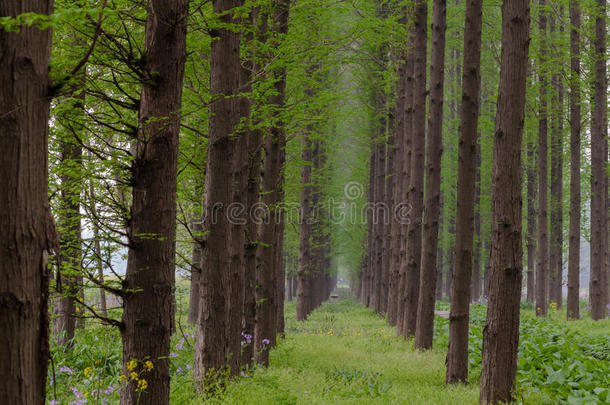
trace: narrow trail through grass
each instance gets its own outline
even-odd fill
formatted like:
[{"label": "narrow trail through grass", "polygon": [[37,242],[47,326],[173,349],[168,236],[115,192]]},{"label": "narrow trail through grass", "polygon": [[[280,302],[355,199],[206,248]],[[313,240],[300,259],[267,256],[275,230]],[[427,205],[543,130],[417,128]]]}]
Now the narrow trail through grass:
[{"label": "narrow trail through grass", "polygon": [[[448,321],[443,315],[448,308],[446,303],[437,303],[433,350],[425,352],[415,351],[413,341],[396,336],[395,328],[389,327],[386,320],[354,300],[345,292],[340,302],[324,304],[310,315],[306,322],[296,322],[294,302],[286,304],[286,336],[271,353],[271,364],[268,369],[258,368],[249,371],[235,383],[230,383],[222,393],[203,402],[207,404],[375,404],[451,405],[478,404],[479,394],[482,336],[486,307],[480,304],[471,306],[469,348],[469,385],[445,386],[445,360],[448,343]],[[610,319],[594,322],[587,318],[568,322],[565,318],[565,310],[554,310],[545,318],[537,318],[530,304],[522,304],[520,332],[520,345],[516,395],[519,404],[547,404],[610,405]]]},{"label": "narrow trail through grass", "polygon": [[446,346],[425,353],[414,351],[412,341],[397,337],[394,328],[388,327],[386,321],[369,309],[350,299],[343,299],[336,303],[326,303],[313,313],[306,322],[297,322],[295,318],[295,303],[288,303],[286,310],[286,337],[271,354],[271,367],[265,370],[259,369],[255,370],[237,384],[230,384],[223,396],[206,403],[243,404],[463,404],[473,404],[478,402],[478,380],[468,386],[445,387],[444,381]]}]

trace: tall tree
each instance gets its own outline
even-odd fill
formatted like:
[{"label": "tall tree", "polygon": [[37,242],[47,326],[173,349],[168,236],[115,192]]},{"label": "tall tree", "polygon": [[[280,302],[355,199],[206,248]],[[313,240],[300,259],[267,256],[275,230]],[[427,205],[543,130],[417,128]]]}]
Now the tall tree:
[{"label": "tall tree", "polygon": [[[556,307],[562,307],[563,249],[563,128],[563,83],[559,67],[561,63],[554,63],[553,74],[551,78],[552,88],[551,109],[552,113],[550,143],[551,148],[550,181],[550,223],[549,276],[550,280],[549,287],[550,301],[555,303]],[[553,39],[557,38],[556,31],[557,19],[553,16],[549,19],[550,34]],[[563,24],[559,29],[559,35],[563,34]],[[561,19],[563,8],[559,7],[559,15]]]},{"label": "tall tree", "polygon": [[475,181],[478,116],[480,108],[480,66],[482,11],[482,0],[471,0],[466,5],[466,18],[464,36],[464,55],[462,83],[462,99],[460,111],[457,205],[456,223],[455,264],[451,286],[451,302],[449,336],[449,347],[447,358],[446,383],[465,382],[468,377],[468,333],[473,244]]},{"label": "tall tree", "polygon": [[[231,238],[228,208],[233,201],[234,193],[232,185],[226,181],[227,174],[233,172],[234,159],[241,145],[239,137],[234,136],[241,118],[240,106],[235,96],[239,93],[240,53],[240,32],[232,28],[236,23],[233,13],[235,8],[243,5],[243,0],[221,0],[213,2],[213,10],[220,20],[221,26],[214,30],[210,59],[210,92],[213,98],[210,107],[208,153],[206,175],[203,229],[206,234],[202,258],[202,278],[200,288],[200,306],[196,338],[194,375],[198,380],[201,388],[205,377],[210,376],[229,365],[230,359],[239,357],[241,338],[239,333],[235,336],[229,335],[229,324],[236,321],[230,318],[231,290],[244,287],[235,283],[228,270],[231,266],[231,253],[227,247],[231,246]],[[237,373],[236,369],[232,367],[231,372]]]},{"label": "tall tree", "polygon": [[502,48],[494,143],[492,197],[492,243],[488,310],[483,335],[482,367],[480,403],[511,402],[515,384],[519,330],[520,301],[522,282],[522,211],[521,150],[524,119],[526,80],[529,40],[529,0],[509,0],[502,3]]},{"label": "tall tree", "polygon": [[[301,169],[301,181],[302,185],[301,196],[301,223],[299,235],[298,283],[297,308],[296,316],[297,320],[305,320],[311,311],[312,289],[312,271],[311,244],[313,205],[312,198],[311,171],[313,159],[313,145],[310,135],[313,129],[309,124],[307,133],[303,135],[302,148],[302,159],[304,163]],[[371,290],[370,280],[368,283],[369,291]],[[369,272],[373,269],[369,268]]]},{"label": "tall tree", "polygon": [[[410,194],[409,187],[411,175],[411,166],[413,146],[413,102],[414,82],[413,78],[414,70],[414,59],[412,46],[414,25],[410,22],[408,26],[411,37],[410,41],[411,47],[408,51],[406,56],[405,85],[405,106],[403,163],[400,188],[401,190],[401,203],[408,205]],[[401,224],[399,231],[398,285],[397,308],[397,321],[396,325],[397,335],[404,335],[405,331],[405,315],[407,308],[407,293],[406,289],[407,283],[407,238],[408,224]],[[406,12],[408,17],[412,12],[410,10]]]},{"label": "tall tree", "polygon": [[580,271],[580,257],[581,189],[580,185],[581,151],[580,133],[581,127],[580,86],[580,36],[581,16],[579,0],[570,0],[570,20],[571,28],[570,33],[571,55],[570,90],[570,158],[571,162],[570,173],[570,213],[569,236],[568,281],[567,312],[568,318],[579,319]]},{"label": "tall tree", "polygon": [[589,290],[591,309],[591,316],[593,320],[604,319],[607,296],[606,291],[605,264],[608,247],[607,239],[608,235],[608,213],[607,204],[608,196],[606,167],[608,142],[607,137],[607,89],[606,66],[606,0],[597,0],[595,20],[594,61],[594,71],[593,106],[591,128],[591,169],[592,173],[591,184],[591,265]]},{"label": "tall tree", "polygon": [[407,236],[406,269],[405,288],[406,304],[404,311],[403,336],[414,336],[416,329],[421,261],[424,171],[426,134],[426,97],[427,93],[426,82],[427,36],[427,18],[428,10],[427,1],[421,0],[416,0],[414,13],[413,66],[414,64],[413,83],[412,147],[409,192],[409,201],[411,208]]},{"label": "tall tree", "polygon": [[538,33],[540,37],[539,64],[539,76],[538,153],[538,231],[537,250],[538,256],[536,272],[536,314],[540,316],[546,316],[547,312],[549,256],[548,235],[548,153],[547,148],[548,116],[546,59],[547,49],[547,28],[546,23],[547,19],[546,0],[539,0],[539,12]]},{"label": "tall tree", "polygon": [[[393,199],[390,222],[390,235],[392,255],[389,268],[389,282],[387,316],[388,323],[393,326],[397,325],[399,290],[398,285],[400,281],[400,255],[402,230],[403,226],[397,219],[396,210],[400,209],[398,205],[403,203],[404,189],[403,184],[405,172],[403,173],[405,163],[405,141],[406,135],[405,130],[406,88],[406,72],[405,53],[401,50],[395,50],[397,56],[398,68],[397,95],[396,99],[394,137],[395,141],[394,158],[394,170],[392,174],[393,188],[392,187]],[[406,24],[406,17],[404,9],[403,16],[400,21],[401,24]]]},{"label": "tall tree", "polygon": [[445,36],[446,26],[446,0],[436,0],[433,4],[432,40],[430,76],[430,103],[428,119],[428,140],[427,149],[425,199],[424,212],[423,239],[421,257],[421,268],[415,338],[415,347],[422,349],[431,349],[433,334],[435,293],[437,272],[437,252],[439,228],[441,178],[443,109]]},{"label": "tall tree", "polygon": [[536,210],[537,186],[537,170],[536,145],[530,138],[527,142],[527,159],[526,163],[527,183],[527,227],[526,234],[527,256],[527,285],[526,298],[529,303],[535,303],[535,278],[537,273],[535,273],[536,257],[536,246],[537,224]]},{"label": "tall tree", "polygon": [[[0,359],[0,396],[2,402],[17,405],[42,405],[45,401],[47,367],[49,356],[47,303],[48,299],[48,277],[47,261],[53,240],[47,192],[47,149],[49,106],[50,102],[48,68],[50,56],[51,30],[22,26],[19,32],[8,32],[0,28],[0,140],[0,147],[3,152],[0,159],[0,182],[4,191],[0,194],[0,229],[0,339],[4,351]],[[53,12],[53,0],[3,0],[0,4],[0,17],[15,17],[24,13],[34,13],[49,15]]]},{"label": "tall tree", "polygon": [[82,248],[80,203],[82,187],[82,148],[77,138],[80,134],[79,127],[79,121],[82,117],[84,92],[77,95],[72,94],[66,101],[70,106],[61,118],[65,132],[60,135],[60,143],[61,155],[60,160],[61,172],[60,203],[58,227],[60,249],[58,274],[57,278],[58,301],[56,305],[56,315],[54,321],[54,331],[57,335],[57,343],[63,346],[70,346],[74,337],[76,322],[76,301],[79,296],[80,286],[82,279],[81,272]]},{"label": "tall tree", "polygon": [[201,280],[201,260],[202,248],[200,238],[201,238],[202,226],[200,221],[194,220],[191,224],[191,231],[193,234],[192,252],[190,270],[191,278],[189,300],[188,322],[192,324],[196,324],[199,313],[199,287]]},{"label": "tall tree", "polygon": [[124,306],[122,335],[123,343],[123,373],[128,376],[133,369],[133,360],[137,361],[139,369],[143,369],[143,362],[149,358],[154,366],[146,373],[147,389],[143,390],[138,379],[129,379],[121,390],[121,404],[150,404],[169,403],[169,364],[170,340],[173,324],[173,294],[175,286],[175,253],[176,189],[182,84],[186,54],[186,19],[188,12],[188,0],[151,0],[146,24],[145,55],[143,69],[144,75],[149,78],[142,86],[139,116],[139,128],[133,172],[133,197],[130,221],[129,248],[125,284],[128,290],[124,297]]},{"label": "tall tree", "polygon": [[480,132],[479,135],[479,141],[476,146],[475,189],[475,206],[474,229],[473,273],[471,279],[471,302],[477,302],[480,300],[481,290],[481,254],[482,246],[481,223],[481,162],[482,164],[480,137]]}]

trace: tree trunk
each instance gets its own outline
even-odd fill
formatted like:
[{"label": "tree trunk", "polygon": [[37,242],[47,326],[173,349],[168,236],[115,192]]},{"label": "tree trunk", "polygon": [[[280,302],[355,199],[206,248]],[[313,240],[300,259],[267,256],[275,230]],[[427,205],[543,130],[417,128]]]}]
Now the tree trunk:
[{"label": "tree trunk", "polygon": [[540,45],[539,72],[540,91],[539,96],[540,108],[538,116],[539,120],[538,137],[538,173],[539,177],[538,184],[538,241],[537,245],[538,259],[536,273],[536,314],[540,316],[546,316],[547,311],[549,255],[548,244],[548,171],[547,133],[548,129],[547,104],[547,92],[546,55],[546,20],[547,16],[546,7],[546,0],[539,0],[540,7],[539,24]]},{"label": "tree trunk", "polygon": [[[213,31],[216,36],[211,49],[210,92],[214,97],[210,107],[208,151],[205,191],[204,217],[203,230],[207,233],[202,256],[202,278],[200,286],[200,304],[194,363],[194,376],[198,381],[198,388],[202,390],[205,377],[214,377],[208,373],[224,369],[232,358],[239,357],[241,338],[239,333],[235,336],[230,336],[230,310],[232,290],[244,286],[235,285],[228,270],[232,268],[230,247],[232,239],[228,208],[233,201],[234,191],[227,179],[227,174],[233,173],[233,157],[237,155],[241,145],[234,135],[241,118],[240,105],[236,98],[239,90],[240,52],[240,33],[224,27]],[[243,0],[221,0],[213,2],[214,13],[223,13],[219,20],[226,24],[235,24],[231,10],[242,5]]]},{"label": "tree trunk", "polygon": [[421,260],[424,171],[424,158],[426,139],[426,93],[427,25],[427,2],[423,0],[416,0],[415,4],[414,27],[414,65],[412,147],[409,194],[409,201],[411,208],[407,236],[406,273],[406,287],[405,292],[406,298],[405,317],[402,334],[407,337],[414,335],[416,330]]},{"label": "tree trunk", "polygon": [[446,297],[449,301],[451,294],[451,286],[453,275],[454,263],[455,241],[455,216],[453,215],[449,217],[448,231],[449,239],[449,245],[446,251],[447,257],[446,274],[444,288]]},{"label": "tree trunk", "polygon": [[[559,309],[562,305],[563,234],[563,84],[560,76],[561,72],[555,71],[552,77],[552,88],[553,94],[552,99],[551,150],[550,213],[550,285],[550,301],[554,303]],[[556,18],[550,17],[550,34],[552,38],[555,30]],[[560,27],[560,36],[564,30]]]},{"label": "tree trunk", "polygon": [[302,185],[301,196],[301,223],[299,236],[298,289],[296,318],[300,321],[306,320],[310,310],[312,293],[311,276],[312,272],[311,265],[311,236],[312,232],[311,219],[313,213],[312,198],[311,173],[312,151],[312,142],[308,135],[312,130],[311,125],[303,136],[302,157],[303,162],[307,162],[301,166],[301,181]]},{"label": "tree trunk", "polygon": [[598,320],[603,319],[605,315],[606,296],[605,269],[606,254],[608,247],[606,238],[608,230],[607,224],[608,214],[606,202],[608,198],[606,166],[607,154],[607,124],[606,59],[605,55],[606,47],[606,26],[605,22],[606,10],[606,0],[598,0],[595,21],[594,60],[595,60],[593,105],[591,129],[591,253],[591,265],[589,290],[592,320]]},{"label": "tree trunk", "polygon": [[524,116],[526,77],[529,42],[529,0],[513,0],[502,2],[502,51],[495,131],[492,183],[492,244],[488,310],[483,334],[482,367],[480,403],[512,402],[517,365],[521,287],[522,283],[522,206],[521,151]]},{"label": "tree trunk", "polygon": [[[388,291],[387,314],[388,323],[392,326],[396,326],[398,315],[398,307],[399,289],[398,285],[400,281],[400,249],[402,241],[400,237],[402,224],[399,220],[397,212],[403,202],[403,170],[405,158],[405,119],[406,97],[405,93],[406,81],[406,66],[404,58],[404,52],[396,50],[398,53],[398,73],[396,111],[395,114],[396,118],[394,132],[395,147],[394,152],[394,169],[392,173],[392,180],[393,184],[392,188],[393,198],[390,211],[390,226],[391,256],[389,268],[389,282]],[[405,17],[400,22],[405,24]]]},{"label": "tree trunk", "polygon": [[[57,291],[59,295],[56,309],[57,313],[54,322],[54,332],[57,336],[57,341],[60,346],[71,347],[74,336],[77,316],[78,316],[76,302],[80,297],[79,278],[82,282],[81,270],[82,250],[80,203],[82,184],[82,148],[72,134],[64,133],[60,137],[61,156],[60,160],[61,174],[60,202],[58,228],[60,248],[59,263],[59,273]],[[82,113],[83,105],[80,96],[65,115]],[[64,117],[67,122],[76,121],[78,117]],[[65,130],[77,133],[78,129],[72,127]]]},{"label": "tree trunk", "polygon": [[436,300],[438,301],[442,300],[443,296],[443,283],[444,251],[443,246],[444,234],[443,236],[444,228],[444,222],[443,207],[444,205],[443,194],[441,190],[439,206],[440,204],[439,221],[439,232],[440,232],[438,245],[437,258],[437,268],[436,295]]},{"label": "tree trunk", "polygon": [[387,162],[385,186],[385,206],[388,208],[385,211],[383,238],[384,236],[384,254],[382,278],[382,287],[380,301],[380,313],[385,315],[389,312],[388,303],[388,298],[393,285],[390,280],[392,279],[391,269],[394,256],[393,250],[392,227],[392,223],[394,223],[393,208],[395,205],[394,200],[396,153],[396,143],[397,141],[396,134],[393,128],[396,122],[390,113],[390,120],[388,140],[386,148],[387,150]]},{"label": "tree trunk", "polygon": [[[414,62],[413,49],[411,47],[406,56],[405,85],[405,107],[404,130],[404,144],[401,181],[400,186],[400,194],[402,207],[406,208],[406,216],[401,215],[401,219],[407,219],[410,214],[409,193],[409,188],[411,172],[413,123],[413,99],[414,83],[413,79],[414,67]],[[399,336],[404,334],[404,328],[405,314],[407,306],[406,282],[407,274],[406,268],[407,260],[407,243],[406,239],[408,227],[408,221],[400,221],[398,234],[399,244],[398,273],[397,314],[396,331]],[[412,34],[413,32],[412,24],[407,27]],[[413,42],[413,36],[411,36],[411,45]],[[402,208],[399,212],[403,212]]]},{"label": "tree trunk", "polygon": [[[241,351],[241,367],[253,364],[255,351],[252,339],[255,335],[256,313],[256,257],[258,234],[258,228],[253,211],[259,201],[262,152],[262,132],[253,125],[251,112],[252,104],[251,95],[243,99],[244,115],[247,119],[249,126],[243,130],[247,131],[247,155],[244,161],[243,171],[248,174],[245,190],[245,206],[246,210],[244,256],[244,286],[243,309],[241,327],[242,342]],[[252,93],[252,71],[258,70],[254,62],[255,58],[262,56],[256,46],[252,46],[250,52],[242,63],[240,71],[240,92],[247,94]],[[264,41],[264,36],[266,29],[267,15],[259,16],[259,9],[255,8],[250,11],[249,22],[252,28],[246,32],[243,42],[253,44],[255,34],[258,41]],[[259,18],[261,22],[259,26]]]},{"label": "tree trunk", "polygon": [[195,325],[198,321],[199,309],[199,287],[201,280],[201,268],[200,266],[201,262],[202,248],[200,239],[202,230],[202,223],[198,220],[196,220],[192,223],[191,230],[194,236],[194,239],[192,243],[192,262],[190,268],[191,279],[190,286],[189,303],[188,322]]},{"label": "tree trunk", "polygon": [[571,162],[570,173],[570,214],[569,237],[568,280],[567,313],[568,319],[579,319],[580,273],[580,251],[581,195],[580,178],[581,158],[580,125],[581,119],[580,96],[580,37],[581,15],[579,0],[570,0],[570,18],[571,30],[570,34],[571,52],[570,97],[570,158]]},{"label": "tree trunk", "polygon": [[451,295],[449,335],[449,348],[447,358],[446,382],[450,384],[467,381],[468,375],[468,335],[470,292],[472,265],[476,170],[477,128],[480,98],[480,63],[482,12],[482,0],[470,0],[466,6],[466,19],[464,35],[464,55],[462,85],[462,99],[460,111],[459,147],[458,166],[455,253],[455,264],[451,286]]},{"label": "tree trunk", "polygon": [[[139,115],[140,128],[133,171],[133,199],[131,212],[128,259],[125,282],[125,287],[130,290],[124,295],[124,306],[122,335],[123,343],[123,375],[129,375],[133,371],[139,373],[139,379],[128,379],[121,389],[121,404],[150,404],[169,403],[169,358],[173,313],[173,294],[175,286],[175,268],[176,184],[177,176],[178,142],[183,76],[186,53],[186,17],[188,13],[188,1],[152,0],[148,14],[145,45],[146,53],[144,72],[155,78],[143,84]],[[148,371],[143,363],[148,359],[155,365]],[[146,380],[148,389],[142,390],[140,380]],[[132,360],[138,361],[135,370],[129,365]]]},{"label": "tree trunk", "polygon": [[95,220],[92,221],[94,245],[94,260],[96,267],[99,284],[100,282],[99,291],[99,303],[100,311],[103,317],[107,317],[107,307],[106,292],[103,287],[105,280],[103,270],[103,261],[100,241],[98,217],[95,198],[93,182],[89,181],[88,195],[89,209],[91,213],[91,217]]},{"label": "tree trunk", "polygon": [[432,41],[430,76],[430,103],[428,121],[428,142],[427,146],[425,198],[424,213],[423,238],[421,257],[421,270],[419,287],[415,337],[415,347],[421,349],[430,349],[432,345],[433,334],[436,279],[437,252],[439,228],[440,201],[442,148],[443,142],[442,136],[443,114],[444,64],[446,20],[446,0],[435,0],[433,4]]},{"label": "tree trunk", "polygon": [[527,233],[526,237],[527,249],[527,302],[534,303],[536,294],[535,285],[535,278],[536,248],[537,221],[536,214],[537,182],[536,171],[537,162],[534,142],[528,140],[527,147],[527,160],[526,164],[527,180]]},{"label": "tree trunk", "polygon": [[[3,403],[18,405],[41,405],[45,403],[47,368],[49,355],[48,330],[48,280],[47,260],[53,240],[52,222],[48,204],[47,183],[47,146],[49,111],[49,90],[48,67],[50,56],[51,30],[22,26],[18,33],[9,33],[0,28],[0,67],[0,146],[2,153],[0,160],[0,183],[3,191],[0,195],[0,283],[0,338],[3,354],[0,358],[0,397]],[[27,12],[49,15],[53,12],[53,0],[3,0],[0,4],[0,17],[14,17]]]},{"label": "tree trunk", "polygon": [[[375,198],[375,205],[376,215],[374,225],[375,257],[374,267],[373,302],[372,307],[377,313],[381,313],[380,309],[382,292],[383,265],[384,249],[383,243],[384,239],[384,209],[377,210],[377,206],[385,203],[386,152],[386,144],[385,135],[386,129],[385,118],[385,94],[378,94],[377,109],[382,110],[377,129],[376,159]],[[382,93],[382,89],[378,91]]]},{"label": "tree trunk", "polygon": [[[374,213],[373,215],[370,210],[367,213],[367,233],[367,253],[365,265],[362,278],[362,303],[369,308],[371,301],[371,278],[373,270],[375,253],[374,234]],[[370,206],[374,206],[375,186],[375,172],[376,162],[375,158],[377,149],[375,146],[372,146],[369,158],[369,173],[368,196],[368,202]]]},{"label": "tree trunk", "polygon": [[481,173],[481,146],[479,141],[476,146],[475,190],[475,204],[474,231],[475,235],[474,243],[473,272],[471,280],[471,302],[479,303],[481,292],[481,274],[480,270],[481,266],[481,247],[482,243],[481,226]]}]

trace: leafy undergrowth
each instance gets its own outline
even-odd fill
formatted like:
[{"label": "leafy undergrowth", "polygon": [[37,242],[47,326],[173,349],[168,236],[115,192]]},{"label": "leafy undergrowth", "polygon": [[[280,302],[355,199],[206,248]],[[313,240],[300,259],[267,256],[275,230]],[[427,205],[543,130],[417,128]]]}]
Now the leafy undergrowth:
[{"label": "leafy undergrowth", "polygon": [[[195,393],[192,376],[193,342],[192,328],[181,323],[172,341],[171,368],[171,404],[474,404],[478,402],[481,358],[482,332],[485,320],[485,305],[472,305],[470,339],[470,384],[451,387],[444,386],[444,366],[448,340],[448,320],[436,316],[434,349],[424,353],[413,350],[413,341],[395,337],[395,329],[388,326],[385,320],[351,299],[346,298],[336,303],[327,303],[313,313],[306,322],[296,322],[294,302],[286,305],[286,335],[271,354],[271,365],[268,369],[258,368],[244,371],[241,377],[204,397]],[[566,322],[564,313],[554,310],[548,318],[538,320],[531,309],[524,308],[522,314],[517,395],[520,404],[610,404],[608,389],[610,385],[610,320],[595,322],[588,320]],[[121,370],[120,338],[117,332],[107,328],[93,326],[85,330],[78,331],[73,350],[64,353],[55,346],[53,350],[55,376],[54,383],[48,387],[48,398],[60,404],[117,404]],[[185,308],[180,305],[179,319],[186,317]]]}]

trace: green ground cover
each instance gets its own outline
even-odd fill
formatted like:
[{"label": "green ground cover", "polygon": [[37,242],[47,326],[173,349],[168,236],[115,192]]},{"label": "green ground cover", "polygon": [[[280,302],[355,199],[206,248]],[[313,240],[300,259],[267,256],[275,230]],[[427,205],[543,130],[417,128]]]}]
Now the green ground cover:
[{"label": "green ground cover", "polygon": [[[412,341],[396,337],[394,328],[388,327],[384,319],[342,293],[342,299],[336,303],[326,303],[312,314],[306,322],[297,322],[295,318],[295,303],[288,303],[286,307],[286,334],[271,355],[271,365],[268,369],[258,368],[244,371],[242,375],[204,396],[196,394],[193,388],[192,366],[194,328],[186,324],[186,300],[179,300],[178,332],[173,339],[171,359],[172,363],[172,404],[468,404],[477,404],[480,371],[482,332],[485,318],[485,305],[472,305],[470,340],[470,384],[451,387],[444,386],[444,366],[448,340],[448,320],[436,316],[434,348],[428,352],[414,351]],[[520,404],[610,404],[610,320],[596,322],[586,319],[574,322],[565,322],[565,312],[553,310],[548,318],[538,320],[529,306],[525,305],[522,312],[520,352],[517,390]],[[66,353],[53,346],[54,362],[49,378],[55,383],[48,386],[48,397],[60,404],[113,404],[118,402],[117,390],[120,386],[121,362],[119,332],[106,327],[90,325],[86,329],[78,331],[73,350]]]}]

